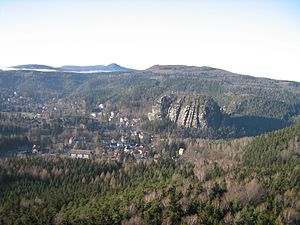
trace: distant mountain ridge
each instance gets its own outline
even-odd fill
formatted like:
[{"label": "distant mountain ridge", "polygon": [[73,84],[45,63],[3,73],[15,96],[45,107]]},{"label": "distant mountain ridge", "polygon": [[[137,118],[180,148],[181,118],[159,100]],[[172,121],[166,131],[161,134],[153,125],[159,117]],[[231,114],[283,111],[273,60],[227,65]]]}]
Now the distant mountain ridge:
[{"label": "distant mountain ridge", "polygon": [[10,67],[11,69],[24,70],[42,70],[55,71],[60,72],[58,71],[69,72],[83,72],[81,73],[88,72],[126,72],[133,71],[133,69],[123,67],[115,63],[113,63],[106,66],[104,65],[82,66],[71,65],[67,65],[60,67],[53,67],[45,65],[33,64],[19,65]]},{"label": "distant mountain ridge", "polygon": [[27,64],[25,65],[19,65],[11,67],[9,67],[15,69],[32,70],[58,70],[58,68],[53,67],[45,65],[33,64]]},{"label": "distant mountain ridge", "polygon": [[106,66],[104,65],[83,66],[66,65],[61,67],[60,66],[59,70],[68,71],[82,72],[89,71],[96,71],[113,72],[124,72],[133,71],[133,69],[126,68],[119,65],[115,63],[113,63]]}]

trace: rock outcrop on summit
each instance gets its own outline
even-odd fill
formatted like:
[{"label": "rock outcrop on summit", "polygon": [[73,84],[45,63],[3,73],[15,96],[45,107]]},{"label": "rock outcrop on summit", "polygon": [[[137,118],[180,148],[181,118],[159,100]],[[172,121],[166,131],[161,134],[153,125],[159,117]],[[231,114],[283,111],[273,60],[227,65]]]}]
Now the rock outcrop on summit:
[{"label": "rock outcrop on summit", "polygon": [[188,128],[197,128],[201,129],[208,128],[219,128],[222,122],[223,115],[217,103],[211,98],[206,96],[198,95],[197,96],[191,95],[178,96],[174,95],[166,95],[159,98],[155,103],[152,108],[152,112],[148,114],[149,120],[163,120],[168,119],[174,123],[178,126]]}]

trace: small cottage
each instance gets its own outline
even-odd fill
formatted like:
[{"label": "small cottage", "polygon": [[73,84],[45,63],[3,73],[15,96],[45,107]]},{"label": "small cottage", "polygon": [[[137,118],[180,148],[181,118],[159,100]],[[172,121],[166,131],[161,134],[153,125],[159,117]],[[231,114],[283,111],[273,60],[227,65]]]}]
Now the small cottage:
[{"label": "small cottage", "polygon": [[178,153],[180,154],[178,155],[183,155],[185,151],[185,149],[184,148],[180,148]]}]

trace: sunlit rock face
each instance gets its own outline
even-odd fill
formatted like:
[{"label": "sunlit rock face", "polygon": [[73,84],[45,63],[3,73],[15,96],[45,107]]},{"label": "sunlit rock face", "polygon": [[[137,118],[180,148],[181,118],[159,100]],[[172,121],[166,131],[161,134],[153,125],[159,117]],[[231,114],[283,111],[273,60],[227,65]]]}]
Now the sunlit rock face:
[{"label": "sunlit rock face", "polygon": [[189,128],[218,128],[221,124],[223,117],[222,113],[217,103],[211,98],[206,96],[198,95],[186,95],[182,96],[172,95],[166,95],[159,98],[154,104],[152,108],[152,112],[148,114],[149,121],[150,120],[168,119],[179,126]]}]

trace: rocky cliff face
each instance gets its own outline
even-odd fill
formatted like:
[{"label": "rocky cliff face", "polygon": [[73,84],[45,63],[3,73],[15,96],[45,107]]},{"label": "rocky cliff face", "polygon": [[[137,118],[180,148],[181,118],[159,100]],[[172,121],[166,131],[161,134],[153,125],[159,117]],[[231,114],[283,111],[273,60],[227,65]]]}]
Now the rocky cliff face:
[{"label": "rocky cliff face", "polygon": [[182,96],[168,95],[162,97],[157,100],[152,108],[152,112],[148,114],[149,120],[168,119],[179,126],[189,128],[206,128],[210,127],[214,128],[218,128],[221,124],[223,116],[217,103],[211,98],[204,96]]}]

